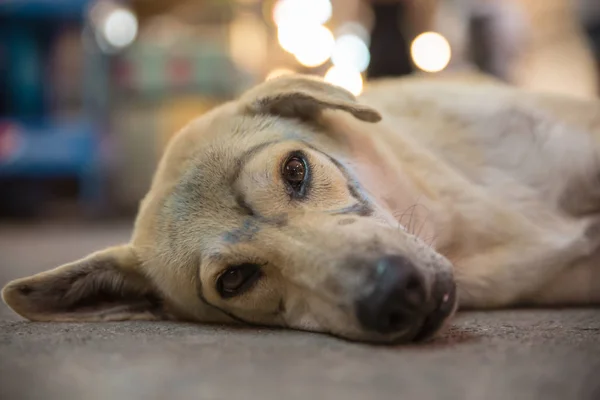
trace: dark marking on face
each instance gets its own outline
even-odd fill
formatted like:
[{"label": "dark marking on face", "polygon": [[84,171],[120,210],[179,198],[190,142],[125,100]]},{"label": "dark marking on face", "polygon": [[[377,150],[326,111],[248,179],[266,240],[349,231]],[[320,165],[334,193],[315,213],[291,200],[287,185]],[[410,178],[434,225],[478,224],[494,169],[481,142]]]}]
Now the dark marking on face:
[{"label": "dark marking on face", "polygon": [[265,217],[253,212],[249,217],[245,219],[242,227],[225,233],[223,238],[228,243],[236,243],[253,240],[255,236],[260,230],[262,225],[268,225],[280,228],[287,226],[288,222],[288,214],[282,214],[271,217]]},{"label": "dark marking on face", "polygon": [[223,238],[225,242],[230,243],[236,243],[249,241],[253,240],[255,235],[260,231],[260,223],[258,219],[249,217],[245,219],[242,227],[225,233]]},{"label": "dark marking on face", "polygon": [[363,193],[360,185],[345,166],[335,158],[324,152],[305,142],[304,142],[308,147],[318,152],[326,157],[334,164],[347,180],[347,188],[350,194],[362,207],[360,210],[353,212],[363,216],[369,216],[373,214],[374,210],[369,201]]},{"label": "dark marking on face", "polygon": [[374,212],[371,207],[368,200],[364,195],[361,190],[360,185],[345,167],[338,161],[332,157],[328,155],[328,157],[333,164],[339,169],[347,180],[347,188],[351,196],[359,202],[364,208],[370,210],[364,214],[366,215],[370,215]]},{"label": "dark marking on face", "polygon": [[358,184],[356,182],[352,181],[348,183],[347,188],[353,198],[354,198],[362,204],[364,204],[368,203],[367,199],[365,198],[358,188]]},{"label": "dark marking on face", "polygon": [[238,179],[246,164],[255,156],[263,150],[270,146],[271,146],[279,142],[277,141],[268,141],[270,142],[265,142],[252,147],[244,152],[235,160],[234,167],[229,178],[230,184],[233,187],[235,183]]},{"label": "dark marking on face", "polygon": [[328,212],[333,215],[340,215],[353,214],[361,216],[369,216],[373,214],[373,210],[366,204],[360,203],[356,203],[346,207]]},{"label": "dark marking on face", "polygon": [[[349,181],[348,185],[348,189],[352,197],[357,200],[360,207],[357,206],[355,213],[362,216],[370,216],[374,214],[374,209],[366,197],[362,194],[360,190],[357,182],[353,181]],[[348,175],[346,179],[351,179]]]},{"label": "dark marking on face", "polygon": [[286,214],[281,214],[271,217],[267,217],[261,216],[257,218],[262,222],[262,223],[273,226],[277,228],[281,228],[287,226],[288,222],[288,215]]},{"label": "dark marking on face", "polygon": [[349,225],[350,225],[356,222],[356,219],[352,218],[345,218],[338,221],[338,225],[342,226]]},{"label": "dark marking on face", "polygon": [[254,216],[258,215],[256,213],[251,206],[247,203],[243,194],[235,191],[234,196],[236,203],[240,210],[244,215],[250,216]]},{"label": "dark marking on face", "polygon": [[226,241],[233,242],[237,242],[241,240],[250,240],[252,235],[260,230],[256,224],[261,223],[272,224],[278,227],[287,225],[287,216],[285,215],[269,218],[264,217],[259,214],[246,199],[245,193],[235,186],[237,181],[246,164],[256,155],[261,151],[279,142],[275,141],[270,141],[254,146],[241,155],[235,162],[235,167],[230,176],[230,184],[236,204],[241,214],[251,217],[255,220],[253,221],[246,220],[243,227],[227,234],[226,235]]},{"label": "dark marking on face", "polygon": [[[203,188],[207,187],[211,184],[208,175],[202,166],[194,165],[182,176],[171,196],[168,197],[165,202],[165,214],[169,215],[169,219],[178,222],[184,223],[189,222],[190,218],[194,211],[202,210],[206,201],[206,194]],[[169,224],[163,224],[168,231],[169,239],[174,242],[178,241],[177,230]]]}]

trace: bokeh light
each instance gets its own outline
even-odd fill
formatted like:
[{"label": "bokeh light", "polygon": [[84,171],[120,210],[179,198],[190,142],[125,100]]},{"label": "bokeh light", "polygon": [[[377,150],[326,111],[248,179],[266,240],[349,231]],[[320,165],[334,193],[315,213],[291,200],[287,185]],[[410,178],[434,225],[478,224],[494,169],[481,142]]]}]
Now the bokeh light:
[{"label": "bokeh light", "polygon": [[335,66],[354,69],[361,73],[366,70],[370,61],[370,52],[365,42],[359,37],[353,34],[346,34],[337,38],[331,56],[332,62]]},{"label": "bokeh light", "polygon": [[370,43],[370,34],[368,29],[362,24],[358,22],[354,21],[350,21],[344,23],[337,28],[335,32],[336,37],[340,37],[346,35],[353,35],[357,36],[368,46]]},{"label": "bokeh light", "polygon": [[447,40],[441,34],[434,32],[426,32],[417,36],[413,41],[411,45],[411,54],[413,61],[417,67],[426,72],[438,72],[443,70],[449,64],[451,57],[451,49]]},{"label": "bokeh light", "polygon": [[136,38],[138,30],[138,21],[135,15],[130,10],[123,8],[116,8],[108,14],[103,24],[102,31],[104,38],[109,45],[115,48],[120,49],[129,46]]},{"label": "bokeh light", "polygon": [[332,14],[332,5],[330,0],[278,0],[273,7],[273,20],[278,27],[288,24],[323,24],[331,18]]},{"label": "bokeh light", "polygon": [[293,54],[297,48],[302,47],[303,35],[302,37],[303,26],[299,24],[286,24],[278,28],[277,35],[278,40],[281,47],[286,51]]},{"label": "bokeh light", "polygon": [[354,69],[334,66],[329,69],[325,75],[324,80],[329,83],[344,88],[356,96],[362,92],[363,88],[363,82],[362,75]]},{"label": "bokeh light", "polygon": [[333,34],[323,24],[331,18],[332,12],[331,0],[278,0],[273,7],[273,19],[278,29],[278,41],[284,50],[294,55],[299,63],[310,68],[324,64],[331,56],[335,42]]},{"label": "bokeh light", "polygon": [[288,25],[280,27],[278,37],[281,45],[285,50],[294,54],[298,62],[307,67],[316,67],[326,62],[331,55],[335,42],[333,35],[329,29],[321,25]]}]

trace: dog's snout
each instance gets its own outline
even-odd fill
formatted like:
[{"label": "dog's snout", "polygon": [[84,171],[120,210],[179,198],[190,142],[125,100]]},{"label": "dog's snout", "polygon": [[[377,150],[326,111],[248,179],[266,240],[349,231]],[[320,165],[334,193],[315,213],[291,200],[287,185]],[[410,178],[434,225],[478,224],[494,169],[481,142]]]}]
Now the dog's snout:
[{"label": "dog's snout", "polygon": [[426,302],[426,289],[424,280],[414,264],[406,258],[399,256],[386,256],[376,261],[376,277],[374,283],[367,293],[363,293],[356,303],[357,318],[364,328],[383,334],[396,332],[407,328],[412,325],[420,316],[421,311]]}]

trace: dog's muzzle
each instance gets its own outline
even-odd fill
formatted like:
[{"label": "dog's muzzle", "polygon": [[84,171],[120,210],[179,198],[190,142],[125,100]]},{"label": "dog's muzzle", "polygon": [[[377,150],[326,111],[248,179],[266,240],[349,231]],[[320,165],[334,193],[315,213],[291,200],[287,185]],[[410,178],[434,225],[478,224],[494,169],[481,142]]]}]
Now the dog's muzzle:
[{"label": "dog's muzzle", "polygon": [[360,296],[355,305],[357,318],[364,329],[384,335],[390,335],[408,332],[409,337],[403,337],[402,340],[425,340],[435,333],[454,310],[456,293],[455,283],[451,277],[435,277],[429,289],[422,274],[413,263],[404,257],[395,255],[380,258],[376,263],[373,285],[369,285],[367,291]]}]

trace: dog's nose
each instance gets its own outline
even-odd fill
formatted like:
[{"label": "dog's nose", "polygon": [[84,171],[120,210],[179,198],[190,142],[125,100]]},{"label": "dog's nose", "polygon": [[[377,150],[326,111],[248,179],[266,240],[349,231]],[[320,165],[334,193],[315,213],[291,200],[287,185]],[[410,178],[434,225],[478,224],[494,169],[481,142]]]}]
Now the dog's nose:
[{"label": "dog's nose", "polygon": [[374,286],[356,302],[356,308],[357,318],[364,328],[383,334],[395,332],[405,329],[414,323],[420,316],[420,312],[426,302],[426,291],[425,284],[421,275],[413,263],[401,256],[387,256],[378,260],[376,267],[377,272]]}]

